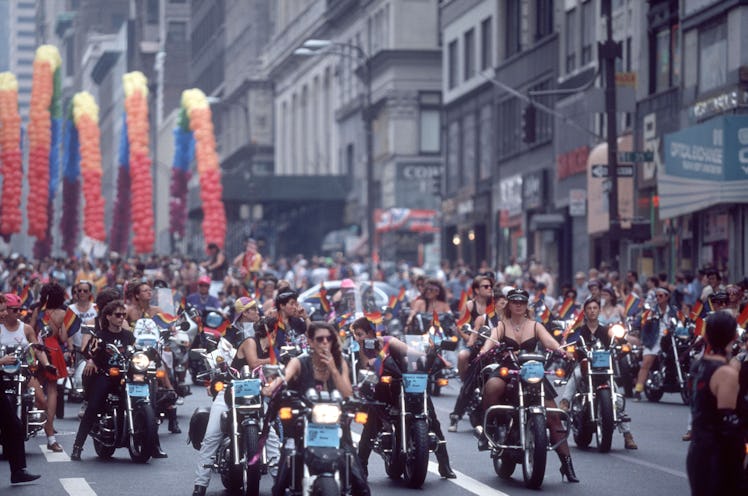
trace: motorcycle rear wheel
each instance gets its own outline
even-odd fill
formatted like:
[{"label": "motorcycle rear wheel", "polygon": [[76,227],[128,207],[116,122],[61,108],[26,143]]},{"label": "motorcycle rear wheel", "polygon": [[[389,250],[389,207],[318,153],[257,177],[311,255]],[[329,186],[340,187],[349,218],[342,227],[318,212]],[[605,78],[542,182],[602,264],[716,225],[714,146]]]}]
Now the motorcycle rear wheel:
[{"label": "motorcycle rear wheel", "polygon": [[548,441],[546,426],[546,420],[544,414],[533,414],[528,417],[528,422],[526,426],[526,430],[523,463],[523,475],[526,487],[532,489],[538,489],[542,484],[544,478],[546,465]]},{"label": "motorcycle rear wheel", "polygon": [[134,431],[128,435],[128,449],[132,461],[138,463],[146,463],[151,457],[154,451],[156,445],[157,427],[155,414],[153,408],[150,404],[145,404],[133,408],[132,414],[133,418],[132,420]]},{"label": "motorcycle rear wheel", "polygon": [[[656,370],[650,370],[644,387],[645,389],[645,394],[647,398],[650,402],[658,402],[662,397],[664,393],[664,389],[661,384],[658,388],[653,385],[656,383],[662,383],[661,378],[664,378],[664,371]],[[656,377],[655,378],[655,374],[660,374],[660,378]]]},{"label": "motorcycle rear wheel", "polygon": [[338,496],[341,494],[337,483],[332,477],[328,476],[323,476],[316,479],[313,485],[312,492],[312,496]]},{"label": "motorcycle rear wheel", "polygon": [[404,467],[403,477],[409,488],[418,488],[422,487],[428,471],[429,449],[429,441],[428,424],[425,419],[419,419],[413,421],[410,425],[407,445],[408,447],[407,460]]}]

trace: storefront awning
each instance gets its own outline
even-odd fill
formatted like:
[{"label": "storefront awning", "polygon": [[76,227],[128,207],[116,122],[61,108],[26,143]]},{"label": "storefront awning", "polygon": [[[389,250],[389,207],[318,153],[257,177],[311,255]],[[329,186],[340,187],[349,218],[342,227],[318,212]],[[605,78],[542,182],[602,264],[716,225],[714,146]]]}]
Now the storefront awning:
[{"label": "storefront awning", "polygon": [[564,217],[560,214],[535,214],[530,218],[529,229],[530,231],[560,229],[564,223]]},{"label": "storefront awning", "polygon": [[381,210],[377,209],[375,213],[376,231],[379,233],[394,231],[401,231],[431,233],[439,232],[436,210],[417,209],[391,208],[393,209]]},{"label": "storefront awning", "polygon": [[658,171],[657,181],[659,200],[659,218],[671,218],[705,209],[710,206],[725,203],[748,203],[748,116],[743,115],[717,117],[699,125],[690,127],[664,136],[664,168]]}]

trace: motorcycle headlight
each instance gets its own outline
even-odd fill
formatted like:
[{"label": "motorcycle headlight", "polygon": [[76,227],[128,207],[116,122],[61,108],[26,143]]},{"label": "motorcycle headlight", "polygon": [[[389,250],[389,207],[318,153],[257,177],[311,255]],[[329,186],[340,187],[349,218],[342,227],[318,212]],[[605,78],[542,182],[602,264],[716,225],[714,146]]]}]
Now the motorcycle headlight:
[{"label": "motorcycle headlight", "polygon": [[136,352],[131,359],[131,364],[135,370],[141,372],[145,371],[150,363],[150,360],[147,355],[143,352]]},{"label": "motorcycle headlight", "polygon": [[337,424],[341,415],[341,410],[339,406],[334,404],[315,404],[312,409],[312,423],[329,424]]},{"label": "motorcycle headlight", "polygon": [[620,324],[614,324],[611,329],[615,338],[622,339],[625,335],[625,328]]}]

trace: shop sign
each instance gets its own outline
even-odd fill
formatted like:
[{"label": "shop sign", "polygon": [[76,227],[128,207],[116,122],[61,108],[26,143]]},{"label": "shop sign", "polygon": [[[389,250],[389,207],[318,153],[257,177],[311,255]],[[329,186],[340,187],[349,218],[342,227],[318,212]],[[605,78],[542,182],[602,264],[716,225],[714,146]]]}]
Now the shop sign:
[{"label": "shop sign", "polygon": [[569,189],[569,215],[573,217],[582,217],[586,215],[586,202],[587,198],[585,189]]},{"label": "shop sign", "polygon": [[545,170],[541,170],[527,174],[523,177],[522,188],[522,196],[523,206],[525,211],[533,209],[537,209],[543,206],[545,199]]},{"label": "shop sign", "polygon": [[724,113],[737,108],[742,104],[746,104],[747,93],[738,88],[731,90],[695,103],[688,110],[689,117],[694,121],[701,121],[715,115]]},{"label": "shop sign", "polygon": [[521,175],[517,174],[500,181],[500,208],[506,212],[506,215],[511,216],[519,215],[522,211],[522,184],[523,180]]},{"label": "shop sign", "polygon": [[557,156],[557,179],[562,180],[568,177],[586,172],[587,161],[590,151],[589,146],[583,146]]}]

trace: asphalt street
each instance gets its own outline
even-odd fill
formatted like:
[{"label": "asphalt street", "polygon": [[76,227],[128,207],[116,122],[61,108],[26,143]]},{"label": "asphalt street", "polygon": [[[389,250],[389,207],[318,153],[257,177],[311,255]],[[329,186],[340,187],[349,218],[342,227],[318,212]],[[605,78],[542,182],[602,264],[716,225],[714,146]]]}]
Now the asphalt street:
[{"label": "asphalt street", "polygon": [[[197,406],[209,406],[210,399],[199,386],[178,410],[183,434],[170,434],[164,424],[160,428],[162,446],[170,457],[142,465],[131,462],[126,448],[118,449],[110,461],[97,460],[90,438],[85,444],[82,462],[71,462],[69,457],[78,423],[77,416],[79,404],[67,404],[65,418],[57,420],[58,440],[64,448],[64,453],[54,454],[46,450],[46,440],[43,436],[29,440],[26,445],[29,470],[43,475],[38,481],[25,485],[10,485],[8,464],[0,461],[0,494],[16,496],[116,496],[147,495],[174,496],[191,494],[198,454],[186,441],[190,415]],[[624,450],[622,436],[616,432],[611,453],[604,454],[577,449],[571,440],[573,460],[580,484],[561,482],[558,459],[552,452],[549,456],[542,491],[549,494],[628,496],[646,491],[650,494],[671,495],[689,494],[689,487],[684,467],[688,444],[680,440],[686,428],[688,410],[676,395],[666,395],[660,403],[627,403],[627,410],[632,418],[632,428],[639,450]],[[495,474],[488,452],[479,452],[467,421],[462,421],[457,433],[446,433],[452,466],[459,477],[449,481],[439,478],[435,457],[431,457],[430,472],[422,490],[433,496],[490,496],[538,494],[523,487],[521,466],[517,468],[512,481],[501,481]],[[413,494],[413,490],[387,478],[380,458],[372,453],[369,466],[372,495],[398,495]],[[445,432],[459,383],[452,382],[434,402]],[[209,495],[227,495],[218,477],[214,475],[208,490]],[[268,475],[261,483],[261,494],[270,494],[271,480]]]}]

